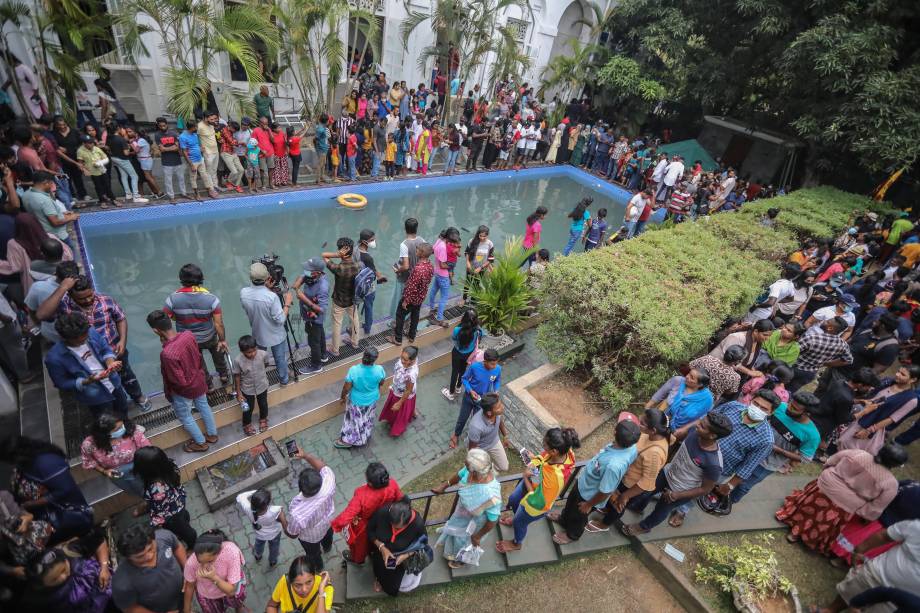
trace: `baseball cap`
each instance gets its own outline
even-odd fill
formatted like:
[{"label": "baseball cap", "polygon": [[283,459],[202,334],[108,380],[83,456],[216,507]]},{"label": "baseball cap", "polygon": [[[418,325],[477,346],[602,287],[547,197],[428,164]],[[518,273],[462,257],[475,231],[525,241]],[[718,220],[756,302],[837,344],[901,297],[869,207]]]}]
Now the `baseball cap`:
[{"label": "baseball cap", "polygon": [[641,425],[638,417],[634,414],[627,411],[623,411],[618,414],[617,423],[620,423],[624,421],[629,421],[634,423],[637,425]]},{"label": "baseball cap", "polygon": [[242,125],[250,125],[251,123],[251,119],[248,117],[242,117],[241,122]]},{"label": "baseball cap", "polygon": [[838,302],[843,302],[849,306],[854,307],[858,306],[859,304],[853,295],[848,293],[841,293],[838,297]]},{"label": "baseball cap", "polygon": [[318,257],[314,257],[309,259],[303,263],[303,268],[305,273],[320,272],[324,271],[324,263],[322,259]]},{"label": "baseball cap", "polygon": [[90,142],[92,142],[94,140],[91,136],[87,135],[83,135],[81,138],[81,142],[85,143]]},{"label": "baseball cap", "polygon": [[870,212],[866,214],[866,218],[867,217],[873,221],[876,221],[878,218],[878,214],[874,212]]},{"label": "baseball cap", "polygon": [[269,275],[268,269],[265,265],[260,262],[256,262],[251,264],[249,272],[250,278],[253,281],[264,281],[268,279]]}]

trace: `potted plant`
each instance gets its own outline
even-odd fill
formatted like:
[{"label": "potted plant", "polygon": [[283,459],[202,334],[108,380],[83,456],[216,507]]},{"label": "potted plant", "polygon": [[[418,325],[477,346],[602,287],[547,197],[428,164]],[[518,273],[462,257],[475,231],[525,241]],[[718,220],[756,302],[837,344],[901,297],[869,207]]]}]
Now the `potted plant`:
[{"label": "potted plant", "polygon": [[736,609],[745,613],[803,613],[797,590],[792,582],[780,574],[775,552],[766,545],[774,538],[769,534],[763,534],[753,543],[745,536],[737,546],[719,544],[702,537],[697,542],[706,565],[696,565],[695,576],[698,581],[715,585],[723,591],[731,593]]},{"label": "potted plant", "polygon": [[496,257],[490,272],[476,279],[470,289],[471,300],[477,311],[481,325],[490,337],[483,340],[484,344],[493,346],[506,344],[498,341],[498,337],[504,337],[505,333],[518,325],[529,311],[534,294],[527,282],[527,273],[521,268],[524,261],[531,253],[522,248],[521,239],[512,237],[505,245],[502,253]]}]

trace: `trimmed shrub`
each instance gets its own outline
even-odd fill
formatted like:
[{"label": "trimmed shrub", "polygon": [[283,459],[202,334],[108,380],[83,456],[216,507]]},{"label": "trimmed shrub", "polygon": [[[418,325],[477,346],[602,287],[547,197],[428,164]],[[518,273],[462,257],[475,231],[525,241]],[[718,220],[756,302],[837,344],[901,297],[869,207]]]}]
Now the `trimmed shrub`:
[{"label": "trimmed shrub", "polygon": [[[738,213],[714,215],[694,223],[685,223],[584,254],[558,258],[547,270],[540,298],[543,319],[538,332],[538,344],[552,360],[569,369],[586,368],[604,396],[618,410],[634,399],[645,400],[674,370],[675,366],[702,353],[707,341],[727,317],[743,314],[767,285],[779,278],[781,263],[805,236],[832,237],[846,226],[854,210],[870,208],[883,213],[884,209],[864,198],[827,188],[816,188],[746,206]],[[775,230],[759,224],[768,207],[782,210]]]}]

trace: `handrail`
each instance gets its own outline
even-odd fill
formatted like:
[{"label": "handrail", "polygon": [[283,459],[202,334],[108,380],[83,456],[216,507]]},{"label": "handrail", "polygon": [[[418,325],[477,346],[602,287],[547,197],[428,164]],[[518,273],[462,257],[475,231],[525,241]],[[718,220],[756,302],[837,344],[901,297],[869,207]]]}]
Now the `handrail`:
[{"label": "handrail", "polygon": [[[446,523],[455,512],[459,499],[458,493],[460,489],[460,485],[455,485],[448,488],[440,495],[430,490],[409,494],[408,497],[411,503],[421,500],[425,500],[425,505],[422,514],[426,527],[439,526]],[[453,500],[450,511],[447,517],[436,519],[429,519],[432,500],[438,497],[453,495]],[[559,495],[558,500],[565,500],[568,496],[571,487],[581,470],[587,463],[587,461],[581,461],[576,463],[565,485]],[[516,485],[523,479],[521,474],[503,476],[497,479],[500,484],[508,483],[514,481]]]}]

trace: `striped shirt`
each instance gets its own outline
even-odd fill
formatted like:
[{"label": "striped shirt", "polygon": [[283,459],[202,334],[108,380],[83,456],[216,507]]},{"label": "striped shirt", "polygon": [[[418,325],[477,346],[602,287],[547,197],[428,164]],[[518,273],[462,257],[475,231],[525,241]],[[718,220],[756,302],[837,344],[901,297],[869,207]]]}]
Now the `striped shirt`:
[{"label": "striped shirt", "polygon": [[179,288],[166,298],[164,310],[169,317],[176,321],[176,331],[181,332],[187,330],[193,333],[198,343],[204,343],[212,339],[216,331],[214,321],[214,315],[221,315],[220,300],[203,287],[197,286]]},{"label": "striped shirt", "polygon": [[69,295],[65,295],[61,301],[58,310],[60,314],[68,314],[74,312],[81,312],[93,328],[102,335],[113,349],[120,340],[120,336],[117,329],[117,324],[125,318],[124,312],[113,298],[97,292],[94,295],[92,307],[85,309],[76,304]]},{"label": "striped shirt", "polygon": [[336,489],[336,483],[335,476],[331,468],[325,466],[318,472],[322,478],[322,484],[318,493],[311,497],[305,497],[301,492],[292,500],[289,506],[289,512],[288,531],[292,534],[296,534],[301,541],[309,543],[320,543],[330,528],[332,519],[335,513],[334,504],[334,497]]},{"label": "striped shirt", "polygon": [[344,143],[347,138],[348,134],[348,127],[352,125],[355,121],[351,117],[346,114],[343,114],[336,123],[337,127],[338,134],[340,135],[340,142]]}]

